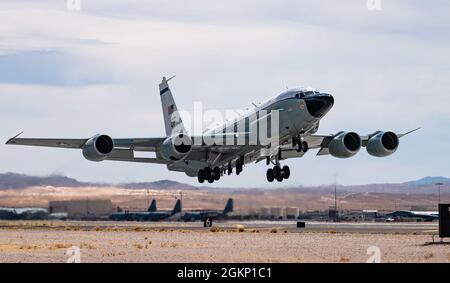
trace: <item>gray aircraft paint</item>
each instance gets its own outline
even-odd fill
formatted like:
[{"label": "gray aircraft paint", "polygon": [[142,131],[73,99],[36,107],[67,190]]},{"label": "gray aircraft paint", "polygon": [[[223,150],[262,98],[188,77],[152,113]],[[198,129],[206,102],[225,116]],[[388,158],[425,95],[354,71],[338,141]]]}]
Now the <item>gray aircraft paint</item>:
[{"label": "gray aircraft paint", "polygon": [[[245,128],[249,129],[252,122],[251,117],[257,117],[258,124],[262,121],[263,117],[272,117],[267,120],[273,120],[271,112],[278,114],[278,122],[275,127],[268,122],[270,138],[276,137],[276,147],[272,141],[269,147],[258,140],[255,144],[246,143],[242,144],[223,145],[215,144],[210,145],[194,143],[183,155],[169,158],[167,152],[161,149],[170,150],[170,146],[175,145],[174,140],[182,133],[182,140],[196,141],[197,136],[188,136],[180,116],[168,84],[168,80],[164,77],[159,85],[159,89],[166,132],[166,137],[113,139],[106,135],[96,135],[88,139],[48,139],[20,138],[16,136],[7,141],[7,144],[39,146],[82,149],[84,157],[92,161],[99,161],[108,160],[165,164],[169,170],[183,172],[192,177],[197,176],[198,172],[206,167],[224,169],[229,166],[233,168],[242,165],[263,160],[269,157],[269,161],[278,165],[280,161],[289,158],[302,157],[306,152],[295,150],[293,141],[300,140],[308,144],[308,149],[319,149],[318,155],[330,154],[335,157],[344,158],[350,157],[357,153],[361,147],[366,147],[370,139],[376,135],[381,136],[384,132],[379,131],[365,136],[360,136],[355,133],[340,132],[334,135],[314,135],[318,130],[320,121],[334,105],[334,98],[329,94],[319,92],[311,88],[299,88],[287,90],[256,107],[232,123],[227,122],[216,128],[205,133],[200,139],[210,136],[219,136],[225,132],[225,137],[230,133],[236,138],[243,133],[236,133],[235,123],[245,125],[245,120],[250,119]],[[344,142],[347,137],[359,140],[352,142],[359,145],[351,154],[336,154],[336,150],[343,149],[333,147],[334,151],[330,151],[328,147]],[[157,158],[139,158],[134,156],[134,151],[146,151],[155,152]],[[400,138],[414,131],[395,136]],[[377,141],[379,144],[384,140],[378,137]],[[256,134],[244,132],[245,136]],[[370,154],[382,151],[372,150]],[[396,148],[388,153],[396,152]]]}]

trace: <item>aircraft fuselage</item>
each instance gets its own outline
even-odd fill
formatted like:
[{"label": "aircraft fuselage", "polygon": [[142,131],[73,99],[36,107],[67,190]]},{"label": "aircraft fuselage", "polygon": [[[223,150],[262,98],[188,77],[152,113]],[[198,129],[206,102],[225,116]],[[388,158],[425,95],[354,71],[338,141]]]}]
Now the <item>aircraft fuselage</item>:
[{"label": "aircraft fuselage", "polygon": [[[215,134],[239,132],[236,125],[245,125],[244,131],[248,131],[251,126],[251,121],[264,119],[264,115],[269,116],[272,111],[277,110],[279,117],[278,129],[277,133],[271,133],[271,121],[267,122],[269,135],[276,135],[280,144],[291,143],[293,138],[300,138],[317,132],[319,126],[319,122],[328,112],[332,107],[334,103],[334,99],[332,95],[325,93],[321,93],[312,89],[302,89],[290,89],[262,103],[235,120],[229,121],[218,127],[206,133],[214,136]],[[258,150],[265,146],[258,144],[249,144],[248,138],[243,145],[236,145],[235,149],[224,154],[220,158],[213,166],[223,167],[230,163],[232,167],[236,167],[236,162],[244,161],[242,165],[256,161],[261,155]],[[211,166],[211,162],[214,161],[215,155],[210,158],[204,155],[204,160],[200,160],[199,154],[193,151],[192,156],[187,156],[184,160],[167,165],[169,170],[185,172],[189,176],[196,176],[201,169],[207,166]],[[214,152],[214,146],[210,150]],[[216,152],[220,152],[219,148]]]}]

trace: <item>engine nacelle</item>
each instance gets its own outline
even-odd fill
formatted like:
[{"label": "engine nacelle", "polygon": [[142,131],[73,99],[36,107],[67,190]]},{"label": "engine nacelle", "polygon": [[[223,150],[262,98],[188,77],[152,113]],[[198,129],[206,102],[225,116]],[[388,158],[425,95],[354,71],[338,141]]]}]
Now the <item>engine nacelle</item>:
[{"label": "engine nacelle", "polygon": [[167,138],[162,144],[160,148],[160,153],[163,158],[169,161],[174,161],[179,160],[189,154],[192,148],[192,142],[190,137],[184,134],[180,134]]},{"label": "engine nacelle", "polygon": [[359,135],[353,132],[343,132],[332,139],[330,143],[328,148],[330,153],[333,157],[342,158],[348,158],[353,156],[358,153],[361,147],[361,139]]},{"label": "engine nacelle", "polygon": [[88,160],[93,161],[101,161],[105,160],[109,156],[110,156],[114,148],[114,143],[112,138],[107,135],[96,135],[88,140],[85,144],[82,149],[83,156]]},{"label": "engine nacelle", "polygon": [[375,135],[369,139],[367,146],[367,152],[371,155],[377,157],[385,157],[390,155],[394,153],[397,149],[399,145],[399,138],[395,133],[391,132],[380,132]]}]

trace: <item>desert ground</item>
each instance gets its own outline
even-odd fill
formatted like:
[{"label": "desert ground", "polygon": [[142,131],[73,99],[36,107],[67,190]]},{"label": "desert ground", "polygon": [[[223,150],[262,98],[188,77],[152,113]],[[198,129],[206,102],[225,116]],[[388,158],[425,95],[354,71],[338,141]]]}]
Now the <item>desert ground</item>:
[{"label": "desert ground", "polygon": [[[258,211],[261,207],[274,206],[288,206],[299,207],[302,211],[313,210],[325,210],[334,205],[334,192],[324,191],[317,188],[298,190],[283,189],[271,190],[246,189],[242,190],[214,190],[208,189],[188,190],[129,189],[118,187],[62,187],[40,186],[21,189],[0,190],[0,207],[39,207],[48,208],[48,201],[57,200],[86,199],[110,199],[115,205],[127,210],[145,210],[148,206],[149,200],[155,198],[158,203],[158,208],[168,210],[172,209],[176,199],[182,195],[184,209],[222,209],[230,196],[235,200],[235,211]],[[390,211],[403,209],[408,210],[415,206],[419,206],[429,210],[436,210],[437,196],[432,194],[406,193],[349,192],[339,191],[337,198],[338,207],[345,210],[377,209],[381,211]],[[450,201],[450,194],[442,194],[442,198]]]},{"label": "desert ground", "polygon": [[0,262],[67,262],[70,256],[68,252],[74,246],[80,248],[80,262],[267,262],[330,262],[335,263],[366,262],[370,256],[370,249],[380,249],[380,262],[450,262],[450,245],[426,245],[431,239],[431,235],[425,231],[421,233],[382,233],[343,233],[333,230],[318,232],[296,232],[292,229],[286,229],[282,227],[252,228],[229,223],[228,228],[221,224],[208,228],[202,228],[200,223],[187,224],[183,223],[176,224],[177,229],[170,228],[175,224],[160,224],[112,223],[104,225],[94,222],[59,222],[43,221],[39,222],[15,221],[7,222],[3,221],[0,225]]}]

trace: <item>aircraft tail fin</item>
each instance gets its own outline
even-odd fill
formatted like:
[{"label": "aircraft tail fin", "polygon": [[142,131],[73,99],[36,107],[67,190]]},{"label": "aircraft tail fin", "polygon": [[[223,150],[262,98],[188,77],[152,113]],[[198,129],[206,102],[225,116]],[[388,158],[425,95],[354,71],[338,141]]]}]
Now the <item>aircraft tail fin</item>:
[{"label": "aircraft tail fin", "polygon": [[229,198],[223,211],[224,216],[225,215],[231,212],[233,212],[234,206],[233,199],[231,198]]},{"label": "aircraft tail fin", "polygon": [[159,84],[159,88],[162,106],[166,135],[170,136],[181,133],[186,133],[185,129],[180,116],[175,102],[168,84],[168,81],[174,77],[167,79],[163,77],[162,82]]},{"label": "aircraft tail fin", "polygon": [[179,198],[176,202],[176,203],[173,209],[171,214],[174,215],[178,213],[181,213],[182,210],[181,201]]},{"label": "aircraft tail fin", "polygon": [[154,199],[153,198],[149,207],[148,206],[147,212],[155,212],[157,211],[156,200]]}]

